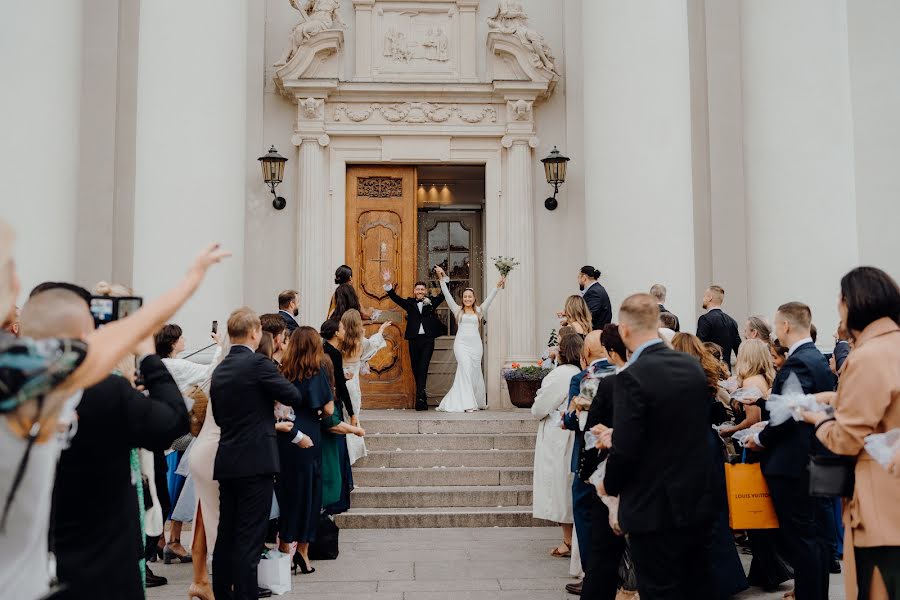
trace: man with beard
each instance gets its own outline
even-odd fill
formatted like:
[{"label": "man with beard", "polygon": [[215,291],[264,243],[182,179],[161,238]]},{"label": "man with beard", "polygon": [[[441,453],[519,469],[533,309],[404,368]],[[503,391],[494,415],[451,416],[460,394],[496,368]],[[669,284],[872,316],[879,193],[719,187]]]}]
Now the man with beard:
[{"label": "man with beard", "polygon": [[279,313],[284,321],[288,332],[288,338],[293,331],[300,326],[296,319],[299,314],[299,295],[297,291],[293,290],[287,290],[282,292],[278,295]]},{"label": "man with beard", "polygon": [[583,266],[578,275],[579,289],[591,313],[593,330],[601,330],[604,326],[612,321],[612,315],[610,298],[604,287],[598,282],[601,272],[592,266]]}]

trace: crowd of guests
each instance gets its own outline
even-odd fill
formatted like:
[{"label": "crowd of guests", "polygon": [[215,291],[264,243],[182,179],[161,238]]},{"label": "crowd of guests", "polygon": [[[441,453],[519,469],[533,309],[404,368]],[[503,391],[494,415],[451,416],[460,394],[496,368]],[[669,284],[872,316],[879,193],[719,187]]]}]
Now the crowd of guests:
[{"label": "crowd of guests", "polygon": [[[754,585],[772,592],[791,579],[794,587],[783,595],[801,600],[827,600],[830,575],[843,571],[847,599],[900,598],[900,441],[893,447],[892,462],[884,467],[863,449],[866,436],[900,429],[900,289],[889,275],[871,266],[854,269],[840,281],[840,322],[832,352],[819,351],[810,307],[796,300],[779,306],[772,322],[752,315],[742,327],[723,310],[725,291],[715,284],[706,290],[696,335],[681,331],[681,321],[665,308],[666,288],[656,283],[647,294],[633,294],[622,303],[615,324],[596,268],[586,267],[578,274],[583,293],[566,298],[558,343],[547,352],[552,369],[544,378],[531,411],[540,420],[535,451],[533,516],[561,524],[562,542],[549,552],[553,557],[571,557],[571,573],[583,579],[565,587],[582,598],[613,600],[625,588],[645,598],[726,599]],[[778,528],[734,531],[730,527],[725,464],[759,463],[778,522]],[[855,473],[856,487],[845,499],[810,485],[811,463],[834,465]],[[796,417],[770,425],[767,400],[795,393],[791,385],[816,398],[818,410],[795,411]],[[588,302],[584,277],[593,276],[591,296],[606,298],[605,303]],[[746,574],[739,553],[753,554]]]}]

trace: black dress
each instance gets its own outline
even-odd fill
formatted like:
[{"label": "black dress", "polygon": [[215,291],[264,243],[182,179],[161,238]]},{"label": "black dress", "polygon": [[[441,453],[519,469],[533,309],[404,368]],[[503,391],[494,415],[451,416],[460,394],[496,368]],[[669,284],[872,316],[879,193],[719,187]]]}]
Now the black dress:
[{"label": "black dress", "polygon": [[331,387],[323,367],[316,375],[293,382],[302,394],[303,402],[301,408],[295,408],[295,425],[304,434],[309,436],[314,445],[305,449],[292,442],[289,436],[277,436],[280,463],[281,467],[276,486],[276,494],[280,508],[279,535],[282,542],[288,543],[292,542],[307,543],[314,541],[322,503],[321,419],[319,412],[332,398]]}]

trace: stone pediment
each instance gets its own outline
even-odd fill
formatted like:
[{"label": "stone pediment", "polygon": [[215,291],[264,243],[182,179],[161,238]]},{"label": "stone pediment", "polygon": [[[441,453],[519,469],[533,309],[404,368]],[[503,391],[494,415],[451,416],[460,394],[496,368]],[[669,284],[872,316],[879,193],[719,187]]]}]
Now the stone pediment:
[{"label": "stone pediment", "polygon": [[344,45],[344,31],[335,29],[329,29],[321,32],[310,38],[293,52],[287,63],[275,65],[276,69],[274,76],[280,90],[284,93],[283,82],[287,80],[312,79],[342,79],[342,52]]}]

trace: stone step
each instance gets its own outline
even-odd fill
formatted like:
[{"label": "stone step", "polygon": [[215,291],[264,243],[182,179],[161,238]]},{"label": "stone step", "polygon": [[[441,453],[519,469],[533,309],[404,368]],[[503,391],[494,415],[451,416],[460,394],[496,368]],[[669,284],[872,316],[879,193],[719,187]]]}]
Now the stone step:
[{"label": "stone step", "polygon": [[489,486],[532,485],[533,475],[533,467],[459,467],[433,468],[384,468],[358,467],[354,464],[353,471],[354,484],[359,487],[409,487],[432,486]]},{"label": "stone step", "polygon": [[412,509],[406,508],[354,508],[343,514],[336,516],[335,520],[339,527],[347,529],[440,528],[473,527],[528,527],[555,526],[555,524],[532,517],[530,505],[515,507],[441,507]]},{"label": "stone step", "polygon": [[433,450],[413,451],[375,451],[369,452],[367,457],[362,458],[356,463],[359,467],[388,468],[406,468],[421,467],[425,468],[444,467],[465,467],[469,466],[488,467],[524,467],[533,466],[534,460],[534,450],[460,450],[455,451]]},{"label": "stone step", "polygon": [[375,487],[368,488],[358,487],[352,492],[351,505],[355,508],[414,508],[455,506],[476,507],[497,507],[532,506],[532,489],[531,485],[507,486],[471,486]]},{"label": "stone step", "polygon": [[412,418],[387,418],[383,416],[387,411],[378,411],[377,416],[367,416],[364,409],[360,422],[367,432],[367,436],[377,435],[398,434],[471,434],[493,435],[508,433],[527,434],[537,434],[538,420],[533,418],[528,411],[516,411],[516,413],[503,413],[507,417],[499,419],[484,416],[484,412],[463,415],[470,418],[430,418],[426,417]]},{"label": "stone step", "polygon": [[491,435],[475,434],[402,434],[367,435],[366,444],[370,451],[451,450],[533,450],[535,446],[535,435],[531,433],[520,434],[516,433]]}]

